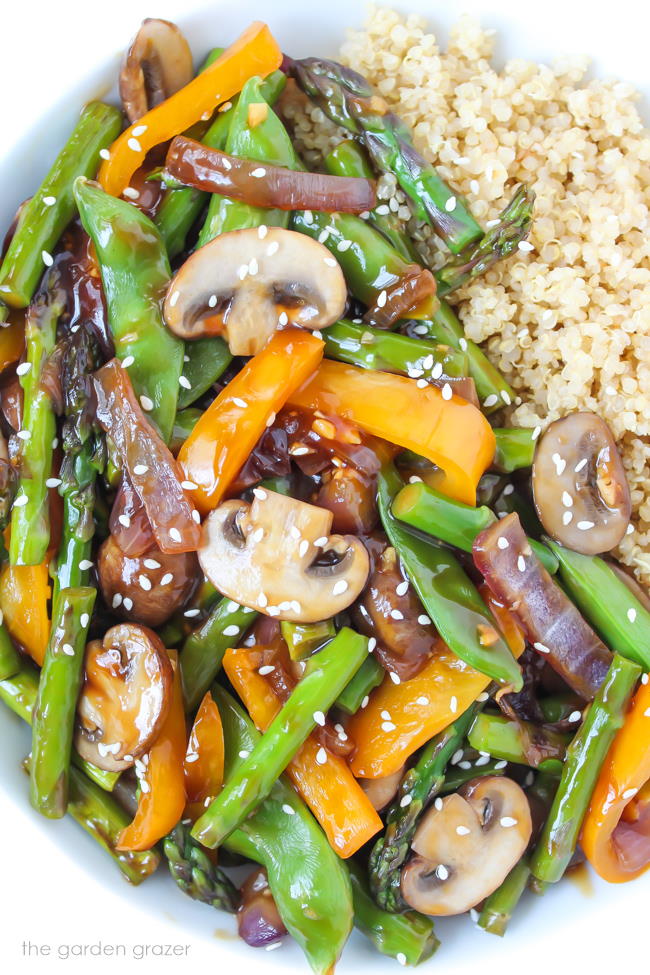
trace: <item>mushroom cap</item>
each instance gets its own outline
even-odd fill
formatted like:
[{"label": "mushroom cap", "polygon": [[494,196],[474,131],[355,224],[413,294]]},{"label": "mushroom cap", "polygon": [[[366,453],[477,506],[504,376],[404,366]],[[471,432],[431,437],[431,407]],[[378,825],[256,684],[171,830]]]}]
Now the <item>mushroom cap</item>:
[{"label": "mushroom cap", "polygon": [[575,412],[551,423],[537,445],[532,472],[532,482],[535,505],[540,519],[547,533],[566,547],[583,554],[594,555],[609,551],[621,541],[627,529],[631,513],[630,491],[622,461],[608,425],[596,414],[589,412]]},{"label": "mushroom cap", "polygon": [[428,810],[416,831],[412,844],[415,855],[402,871],[401,890],[404,900],[413,908],[427,915],[453,915],[466,912],[496,890],[527,849],[532,830],[530,810],[525,793],[513,780],[505,777],[489,776],[469,781],[459,792],[447,796]]},{"label": "mushroom cap", "polygon": [[146,18],[127,51],[120,73],[119,90],[125,113],[131,123],[142,117],[147,111],[160,103],[190,82],[193,76],[193,64],[191,50],[183,34],[175,24],[162,19]]},{"label": "mushroom cap", "polygon": [[268,490],[256,489],[252,505],[238,499],[225,502],[211,513],[204,523],[202,545],[198,553],[200,564],[206,576],[221,593],[243,605],[279,619],[305,623],[326,619],[348,607],[357,597],[365,584],[369,569],[368,553],[362,543],[353,536],[329,535],[333,515],[326,510]]},{"label": "mushroom cap", "polygon": [[165,321],[172,332],[186,340],[223,334],[233,355],[253,355],[260,351],[277,328],[290,324],[314,330],[325,328],[340,318],[345,310],[347,289],[341,268],[323,245],[300,233],[277,227],[260,227],[224,233],[199,249],[184,263],[171,281],[163,308]]},{"label": "mushroom cap", "polygon": [[75,744],[81,757],[108,771],[121,771],[133,765],[135,759],[149,749],[157,736],[170,706],[173,676],[172,666],[166,650],[157,635],[146,627],[133,624],[119,624],[108,630],[103,639],[90,642],[86,648],[84,685],[78,702]]},{"label": "mushroom cap", "polygon": [[396,795],[405,772],[405,766],[402,766],[390,775],[373,779],[359,779],[359,783],[366,794],[372,805],[378,811],[383,810],[393,799]]},{"label": "mushroom cap", "polygon": [[[199,567],[195,552],[165,554],[155,546],[141,556],[129,556],[122,551],[113,535],[109,535],[100,548],[97,563],[99,580],[105,602],[112,607],[115,615],[157,628],[164,622],[189,599],[199,580]],[[132,601],[124,606],[124,597],[128,597]],[[116,595],[122,598],[115,600]]]}]

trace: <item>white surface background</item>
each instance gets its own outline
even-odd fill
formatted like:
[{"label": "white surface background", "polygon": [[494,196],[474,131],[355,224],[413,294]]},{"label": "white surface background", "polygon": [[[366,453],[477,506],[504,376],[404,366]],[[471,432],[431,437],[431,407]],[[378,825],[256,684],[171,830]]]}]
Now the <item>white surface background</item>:
[{"label": "white surface background", "polygon": [[[223,971],[237,967],[240,973],[306,971],[296,952],[248,953],[226,957],[218,950],[226,923],[222,916],[182,898],[156,897],[165,880],[153,881],[146,896],[131,892],[124,901],[120,884],[112,882],[111,865],[93,855],[92,845],[65,823],[42,826],[27,805],[25,782],[6,773],[7,760],[0,769],[0,969],[5,973],[125,971]],[[0,94],[3,132],[0,154],[33,127],[33,118],[58,101],[68,88],[111,58],[116,59],[143,16],[177,17],[179,12],[208,4],[165,0],[113,0],[100,4],[79,0],[61,0],[51,3],[5,0],[2,18],[2,54],[0,58]],[[647,885],[618,893],[620,899],[579,900],[574,891],[554,892],[528,907],[524,937],[518,924],[498,954],[491,938],[479,942],[466,927],[454,929],[455,950],[441,954],[422,970],[474,974],[479,966],[489,970],[498,964],[501,972],[586,971],[598,975],[634,965],[638,971],[647,971]],[[596,51],[605,70],[635,82],[648,92],[647,45],[650,23],[647,5],[621,0],[615,4],[580,0],[545,0],[540,5],[511,0],[432,0],[427,4],[412,4],[433,12],[438,5],[446,22],[451,10],[480,12],[483,22],[502,31],[514,20],[500,49],[509,57],[521,53],[542,58],[556,53]],[[187,960],[55,960],[59,944],[123,943],[130,954],[136,945],[189,944]],[[360,6],[353,0],[325,0],[324,9],[333,11],[332,29],[309,34],[310,4],[303,3],[300,18],[305,27],[300,53],[332,53],[332,42],[338,31],[336,14]],[[229,11],[243,7],[241,28],[250,11],[287,31],[292,19],[286,8],[298,6],[278,0],[260,0],[256,6],[234,0]],[[222,40],[215,3],[201,53]],[[21,947],[24,941],[51,946],[51,957],[26,960]],[[18,201],[11,180],[3,180],[0,211],[9,213]],[[49,157],[28,160],[35,170],[45,171]],[[363,955],[363,971],[370,971],[369,956]],[[10,782],[10,794],[3,790],[4,781]]]}]

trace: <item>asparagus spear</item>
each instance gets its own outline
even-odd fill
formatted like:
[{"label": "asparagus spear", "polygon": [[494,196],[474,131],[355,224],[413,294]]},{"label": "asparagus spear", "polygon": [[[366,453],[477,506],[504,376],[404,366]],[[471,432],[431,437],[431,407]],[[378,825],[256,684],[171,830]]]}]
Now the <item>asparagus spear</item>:
[{"label": "asparagus spear", "polygon": [[569,595],[589,622],[612,649],[642,665],[646,670],[650,669],[650,614],[648,610],[602,558],[575,553],[548,539],[548,544],[559,560],[561,580]]},{"label": "asparagus spear", "polygon": [[[369,223],[385,237],[407,262],[421,263],[421,258],[410,238],[404,229],[404,221],[385,203],[381,202],[366,215]],[[333,175],[371,179],[374,175],[372,168],[362,147],[352,140],[343,140],[324,157],[325,168]]]},{"label": "asparagus spear", "polygon": [[323,334],[326,356],[367,369],[400,373],[416,378],[429,375],[441,384],[450,379],[454,380],[468,376],[468,364],[466,355],[447,346],[413,339],[407,336],[361,325],[343,319],[328,328]]},{"label": "asparagus spear", "polygon": [[66,812],[68,797],[68,780],[76,709],[83,676],[83,662],[88,628],[97,591],[90,588],[61,589],[53,620],[50,638],[40,676],[38,696],[32,717],[31,801],[34,808],[49,818],[61,818]]},{"label": "asparagus spear", "polygon": [[381,908],[390,912],[400,912],[404,906],[400,891],[401,868],[407,858],[420,815],[427,805],[441,790],[445,781],[445,769],[452,756],[462,743],[466,733],[476,713],[475,705],[426,745],[414,767],[407,772],[402,782],[397,796],[386,814],[386,829],[384,834],[376,843],[370,855],[369,868],[369,882],[374,899]]},{"label": "asparagus spear", "polygon": [[526,428],[509,428],[499,429],[495,428],[494,432],[496,440],[496,451],[493,466],[503,472],[510,473],[519,469],[532,467],[536,443],[535,429]]},{"label": "asparagus spear", "polygon": [[215,908],[233,913],[237,910],[239,899],[239,892],[227,875],[215,864],[191,837],[188,826],[181,822],[174,829],[164,840],[163,849],[172,876],[181,890],[190,897]]},{"label": "asparagus spear", "polygon": [[[111,857],[126,880],[136,886],[148,878],[157,868],[161,859],[155,848],[142,851],[128,851],[119,848],[119,837],[130,821],[130,817],[114,798],[88,779],[81,770],[71,766],[67,812]],[[25,760],[24,767],[27,772],[31,771],[31,761]]]},{"label": "asparagus spear", "polygon": [[17,228],[0,269],[0,298],[15,307],[26,307],[33,296],[46,264],[50,262],[50,254],[76,210],[73,194],[73,183],[78,176],[94,177],[100,161],[100,154],[119,134],[122,124],[121,112],[116,108],[97,102],[91,102],[85,107],[75,128],[41,185],[22,211]]},{"label": "asparagus spear", "polygon": [[416,965],[430,958],[437,949],[440,943],[435,934],[433,919],[410,909],[402,914],[389,913],[377,906],[370,893],[365,872],[361,865],[350,859],[347,864],[349,870],[353,896],[355,926],[368,938],[381,953],[397,959],[403,964]]},{"label": "asparagus spear", "polygon": [[477,923],[483,930],[501,937],[505,934],[506,929],[515,908],[526,888],[530,877],[530,871],[527,858],[525,856],[517,863],[497,890],[488,897],[483,906]]},{"label": "asparagus spear", "polygon": [[339,695],[336,701],[336,706],[349,714],[354,714],[359,710],[370,692],[382,682],[385,676],[385,672],[374,656],[369,655],[347,685]]},{"label": "asparagus spear", "polygon": [[[392,508],[393,515],[410,526],[435,537],[466,552],[471,553],[473,543],[478,534],[496,521],[496,515],[486,506],[472,507],[451,499],[425,484],[418,482],[403,487],[396,496]],[[558,561],[545,545],[529,538],[529,544],[547,570],[552,574],[557,571]]]},{"label": "asparagus spear", "polygon": [[304,624],[296,623],[289,621],[282,621],[280,625],[282,636],[288,648],[291,659],[296,661],[304,659],[335,637],[336,633],[333,620],[329,619],[320,622]]},{"label": "asparagus spear", "polygon": [[599,772],[616,733],[623,723],[627,706],[641,671],[639,666],[615,653],[606,677],[595,698],[580,729],[568,748],[560,782],[551,810],[530,861],[531,872],[540,882],[553,883],[561,879],[574,853],[578,837]]},{"label": "asparagus spear", "polygon": [[418,537],[403,527],[391,512],[393,498],[404,485],[393,465],[385,464],[378,478],[378,506],[382,524],[406,571],[425,609],[444,641],[454,653],[472,667],[502,684],[507,684],[517,691],[522,687],[522,677],[520,669],[504,639],[499,635],[491,615],[475,587],[450,550],[431,539]]},{"label": "asparagus spear", "polygon": [[13,676],[20,670],[20,658],[14,646],[8,631],[3,623],[0,623],[0,681]]},{"label": "asparagus spear", "polygon": [[66,340],[61,366],[61,383],[66,417],[62,431],[62,442],[64,457],[61,467],[59,492],[63,498],[63,518],[62,537],[57,561],[53,600],[55,606],[61,589],[70,588],[88,585],[91,548],[94,531],[95,477],[103,462],[102,444],[94,430],[89,408],[91,373],[99,364],[95,343],[87,331],[82,328]]},{"label": "asparagus spear", "polygon": [[468,733],[468,741],[470,746],[495,758],[513,763],[531,766],[540,770],[557,774],[561,773],[567,746],[572,737],[525,721],[514,722],[501,715],[483,713],[478,715]]},{"label": "asparagus spear", "polygon": [[47,358],[54,348],[58,320],[66,307],[66,297],[61,285],[58,271],[54,267],[46,273],[42,286],[27,313],[25,335],[29,368],[20,378],[24,399],[23,413],[22,446],[19,484],[12,511],[10,549],[11,565],[34,565],[43,563],[50,539],[49,508],[47,502],[47,481],[51,474],[53,445],[56,427],[53,406],[49,395],[41,385],[41,379]]},{"label": "asparagus spear", "polygon": [[[39,688],[39,682],[38,671],[29,663],[23,659],[19,670],[15,672],[12,676],[0,681],[0,699],[20,718],[31,725],[33,711],[36,704]],[[85,775],[102,789],[108,792],[112,791],[119,777],[119,773],[108,772],[93,765],[80,757],[77,753],[73,751],[72,760]]]},{"label": "asparagus spear", "polygon": [[251,753],[244,761],[223,790],[197,822],[192,831],[192,836],[205,846],[213,848],[234,831],[267,795],[293,756],[316,726],[315,713],[326,713],[364,660],[367,653],[367,640],[344,627],[327,646],[311,659],[303,677]]},{"label": "asparagus spear", "polygon": [[368,82],[356,72],[333,61],[311,58],[296,61],[285,58],[283,68],[334,122],[342,126],[363,142],[376,168],[383,172],[393,172],[403,190],[410,199],[413,210],[417,217],[430,223],[455,255],[482,236],[481,228],[473,218],[465,201],[448,187],[434,168],[414,148],[408,128],[399,118],[388,110],[384,101],[374,94]]},{"label": "asparagus spear", "polygon": [[194,712],[219,671],[225,651],[241,638],[256,618],[257,614],[227,599],[223,599],[217,605],[200,627],[185,640],[180,656],[180,663],[185,707],[188,712]]},{"label": "asparagus spear", "polygon": [[520,244],[529,234],[535,195],[530,187],[523,183],[516,190],[512,199],[500,215],[498,224],[487,231],[480,241],[467,247],[435,274],[438,285],[438,296],[443,297],[484,273],[496,262],[506,258],[515,252]]}]

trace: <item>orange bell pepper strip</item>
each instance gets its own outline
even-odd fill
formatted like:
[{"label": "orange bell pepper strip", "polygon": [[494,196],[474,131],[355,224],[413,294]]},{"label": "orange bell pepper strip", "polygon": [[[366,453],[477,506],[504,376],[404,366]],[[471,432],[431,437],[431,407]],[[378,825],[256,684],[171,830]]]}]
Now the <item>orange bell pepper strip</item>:
[{"label": "orange bell pepper strip", "polygon": [[186,729],[179,667],[176,652],[168,651],[175,668],[170,708],[159,735],[149,752],[145,775],[140,780],[141,790],[137,810],[133,821],[121,832],[116,848],[120,850],[141,851],[150,849],[176,825],[183,815],[186,799],[184,777],[184,762],[186,751]]},{"label": "orange bell pepper strip", "polygon": [[50,624],[48,613],[48,601],[50,597],[50,581],[47,562],[32,566],[6,566],[0,577],[0,607],[4,616],[4,621],[13,640],[23,647],[38,666],[42,666],[49,638]]},{"label": "orange bell pepper strip", "polygon": [[455,395],[448,399],[443,398],[442,391],[434,386],[418,387],[414,379],[378,371],[370,371],[326,359],[311,380],[288,398],[293,406],[341,416],[367,432],[425,457],[445,472],[438,489],[454,499],[472,505],[476,504],[476,489],[479,479],[494,458],[495,437],[487,420],[475,406]]},{"label": "orange bell pepper strip", "polygon": [[[383,828],[381,819],[343,758],[328,752],[326,764],[318,764],[316,757],[321,745],[310,735],[285,771],[323,829],[331,846],[342,859],[354,854],[373,836]],[[251,718],[260,731],[264,731],[281,708],[281,703],[268,683],[258,674],[252,659],[254,648],[228,649],[224,657],[223,666],[229,679],[248,710]]]},{"label": "orange bell pepper strip", "polygon": [[128,187],[135,171],[142,165],[149,150],[188,129],[204,115],[210,116],[218,106],[238,93],[249,78],[256,75],[264,77],[279,67],[282,60],[282,54],[267,25],[258,21],[251,24],[235,42],[209,67],[181,89],[129,126],[110,147],[109,157],[100,167],[98,180],[107,193],[118,196]]},{"label": "orange bell pepper strip", "polygon": [[0,372],[20,359],[25,346],[25,340],[24,315],[20,314],[20,320],[17,315],[14,320],[9,324],[4,327],[0,326]]},{"label": "orange bell pepper strip", "polygon": [[219,711],[209,691],[205,695],[197,711],[189,738],[184,764],[185,789],[187,801],[185,814],[194,820],[204,812],[207,800],[211,802],[219,793],[223,784],[224,764],[224,740],[222,723]]},{"label": "orange bell pepper strip", "polygon": [[286,329],[275,333],[263,350],[253,357],[217,397],[199,420],[180,450],[177,458],[187,478],[198,486],[191,496],[203,515],[217,507],[268,424],[294,391],[315,371],[323,356],[324,342],[310,332],[296,329]]},{"label": "orange bell pepper strip", "polygon": [[600,877],[611,883],[621,883],[638,877],[650,867],[650,683],[639,686],[623,725],[613,742],[601,770],[582,829],[581,845],[588,860]]},{"label": "orange bell pepper strip", "polygon": [[[454,721],[474,702],[490,683],[490,679],[462,661],[438,638],[432,657],[415,677],[396,685],[387,677],[371,695],[368,705],[353,716],[347,730],[358,746],[351,762],[352,771],[358,777],[377,778],[394,774],[404,764],[411,754]],[[518,658],[526,647],[523,635],[513,616],[482,587],[480,591],[502,632],[514,656]],[[390,714],[391,730],[385,731],[385,710]]]}]

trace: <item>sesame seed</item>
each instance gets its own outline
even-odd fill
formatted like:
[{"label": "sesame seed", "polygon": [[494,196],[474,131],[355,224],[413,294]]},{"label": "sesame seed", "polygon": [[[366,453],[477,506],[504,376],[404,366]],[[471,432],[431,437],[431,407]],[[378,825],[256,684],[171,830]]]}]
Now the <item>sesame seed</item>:
[{"label": "sesame seed", "polygon": [[122,195],[128,199],[135,200],[139,198],[140,194],[138,190],[134,188],[130,187],[126,187],[123,191]]},{"label": "sesame seed", "polygon": [[398,596],[402,596],[406,594],[408,590],[409,586],[408,580],[404,580],[404,581],[398,584],[395,591]]},{"label": "sesame seed", "polygon": [[284,812],[288,815],[295,815],[295,811],[289,804],[285,803],[281,807],[283,812]]},{"label": "sesame seed", "polygon": [[400,965],[404,966],[407,964],[407,960],[406,955],[402,952],[398,952],[395,956],[396,959]]},{"label": "sesame seed", "polygon": [[191,382],[183,375],[181,375],[178,380],[180,386],[188,390],[192,389]]},{"label": "sesame seed", "polygon": [[490,394],[484,401],[484,406],[489,408],[497,404],[498,398],[496,394]]},{"label": "sesame seed", "polygon": [[238,276],[241,281],[245,279],[248,274],[248,265],[243,264],[245,265],[241,265],[238,271]]},{"label": "sesame seed", "polygon": [[118,608],[121,604],[123,598],[121,594],[117,593],[113,596],[112,603],[112,608],[114,609]]},{"label": "sesame seed", "polygon": [[425,388],[429,385],[428,384],[427,380],[423,379],[418,379],[416,382],[416,386],[421,389]]},{"label": "sesame seed", "polygon": [[180,543],[182,540],[180,531],[177,528],[173,527],[169,529],[169,535],[172,540],[178,543]]},{"label": "sesame seed", "polygon": [[497,541],[498,548],[504,550],[509,547],[509,543],[506,538],[501,536]]},{"label": "sesame seed", "polygon": [[252,492],[255,498],[262,501],[267,499],[267,494],[265,490],[260,488],[255,487]]},{"label": "sesame seed", "polygon": [[165,586],[169,584],[173,581],[173,573],[167,573],[163,575],[160,581],[160,586]]},{"label": "sesame seed", "polygon": [[455,714],[457,711],[458,704],[457,697],[453,695],[450,699],[450,705],[449,705],[451,713]]},{"label": "sesame seed", "polygon": [[123,359],[121,363],[122,367],[127,369],[134,364],[135,360],[133,356],[129,355]]},{"label": "sesame seed", "polygon": [[150,591],[152,587],[152,584],[149,578],[146,575],[142,574],[139,577],[139,583],[141,588],[146,591]]},{"label": "sesame seed", "polygon": [[305,538],[300,542],[299,549],[299,555],[302,559],[307,552],[309,547],[309,543]]},{"label": "sesame seed", "polygon": [[452,397],[452,391],[451,387],[449,383],[445,383],[442,389],[441,394],[443,399],[449,401]]},{"label": "sesame seed", "polygon": [[416,699],[416,704],[423,707],[428,706],[430,702],[428,697],[427,697],[423,695]]},{"label": "sesame seed", "polygon": [[140,395],[140,403],[144,411],[150,411],[153,409],[154,405],[153,401],[149,397],[145,395]]},{"label": "sesame seed", "polygon": [[79,563],[79,568],[83,570],[87,570],[93,567],[93,561],[86,559],[82,559]]},{"label": "sesame seed", "polygon": [[455,765],[459,763],[462,759],[464,754],[463,749],[458,749],[452,756],[450,760],[450,764]]},{"label": "sesame seed", "polygon": [[324,257],[324,262],[327,266],[334,267],[338,264],[337,263],[335,259],[331,257]]},{"label": "sesame seed", "polygon": [[229,637],[232,636],[236,636],[240,633],[240,628],[233,624],[224,628],[223,633],[224,635]]},{"label": "sesame seed", "polygon": [[404,615],[401,611],[397,609],[393,609],[390,613],[391,618],[397,621],[404,620]]},{"label": "sesame seed", "polygon": [[417,475],[411,475],[409,478],[409,483],[422,483],[422,478]]},{"label": "sesame seed", "polygon": [[321,746],[318,750],[316,756],[316,762],[320,765],[324,765],[327,761],[327,753],[324,747]]},{"label": "sesame seed", "polygon": [[431,620],[429,616],[425,614],[420,614],[417,621],[421,625],[425,626],[431,624]]},{"label": "sesame seed", "polygon": [[28,362],[24,362],[19,364],[19,365],[16,369],[16,373],[18,376],[22,376],[26,374],[30,371],[32,367],[32,363]]},{"label": "sesame seed", "polygon": [[51,488],[55,488],[59,486],[62,482],[60,478],[53,477],[46,479],[46,487]]},{"label": "sesame seed", "polygon": [[70,656],[74,656],[74,649],[70,643],[64,643],[61,648],[64,654]]},{"label": "sesame seed", "polygon": [[264,178],[266,175],[266,171],[263,167],[259,167],[252,171],[250,175],[255,178]]},{"label": "sesame seed", "polygon": [[455,210],[457,203],[456,196],[452,196],[447,199],[445,206],[445,210],[448,212],[452,212]]},{"label": "sesame seed", "polygon": [[132,129],[132,135],[137,137],[143,135],[147,130],[148,126],[145,124],[140,124]]},{"label": "sesame seed", "polygon": [[84,628],[88,626],[90,619],[90,617],[88,613],[82,613],[80,617],[80,625]]},{"label": "sesame seed", "polygon": [[245,759],[249,757],[250,753],[250,751],[245,749],[241,749],[238,753],[239,757],[243,759]]},{"label": "sesame seed", "polygon": [[127,144],[130,149],[135,152],[142,152],[142,148],[140,142],[136,138],[132,137],[127,140]]},{"label": "sesame seed", "polygon": [[405,808],[411,804],[413,798],[411,794],[405,794],[400,801],[400,807]]},{"label": "sesame seed", "polygon": [[322,727],[324,726],[326,721],[324,713],[321,711],[315,711],[313,714],[313,718],[315,723]]},{"label": "sesame seed", "polygon": [[509,828],[517,825],[517,821],[514,817],[505,816],[500,818],[500,825],[504,828]]},{"label": "sesame seed", "polygon": [[124,597],[123,601],[123,605],[126,610],[130,612],[132,610],[133,606],[133,602],[131,598],[129,597]]},{"label": "sesame seed", "polygon": [[267,419],[265,425],[267,428],[272,426],[276,418],[276,413],[272,412]]},{"label": "sesame seed", "polygon": [[650,677],[647,673],[643,673],[641,677],[641,682],[643,685],[647,685],[650,679]]},{"label": "sesame seed", "polygon": [[482,693],[478,695],[476,699],[478,703],[482,703],[488,700],[489,696],[490,695],[486,692],[482,692]]},{"label": "sesame seed", "polygon": [[393,722],[389,721],[384,721],[381,725],[382,730],[386,732],[390,732],[395,730],[396,726]]},{"label": "sesame seed", "polygon": [[509,392],[506,390],[502,390],[500,395],[503,401],[506,405],[511,405],[512,400],[511,399]]},{"label": "sesame seed", "polygon": [[561,476],[565,469],[566,465],[566,461],[557,452],[552,455],[552,460],[555,466],[557,476]]},{"label": "sesame seed", "polygon": [[16,435],[20,440],[26,441],[31,438],[31,432],[27,430],[19,430]]},{"label": "sesame seed", "polygon": [[565,490],[562,495],[562,502],[565,507],[572,507],[574,502],[572,496]]},{"label": "sesame seed", "polygon": [[387,295],[386,290],[382,290],[377,297],[376,302],[377,307],[381,308],[385,306],[387,301]]},{"label": "sesame seed", "polygon": [[133,471],[134,475],[142,475],[146,474],[149,468],[145,465],[140,464],[134,466]]},{"label": "sesame seed", "polygon": [[588,459],[586,458],[582,458],[575,467],[574,470],[575,473],[579,473],[587,464],[588,463]]},{"label": "sesame seed", "polygon": [[637,617],[637,612],[635,608],[629,608],[627,611],[627,617],[630,623],[634,623]]},{"label": "sesame seed", "polygon": [[495,770],[500,770],[506,767],[507,765],[507,761],[505,760],[501,760],[497,762],[496,761],[495,767],[494,765]]},{"label": "sesame seed", "polygon": [[266,608],[268,605],[268,598],[264,593],[260,593],[257,599],[257,604],[262,608]]},{"label": "sesame seed", "polygon": [[47,267],[51,267],[53,263],[53,257],[48,251],[44,250],[41,253],[43,262]]},{"label": "sesame seed", "polygon": [[199,486],[194,482],[189,480],[185,480],[181,482],[181,487],[185,490],[196,490]]},{"label": "sesame seed", "polygon": [[449,875],[449,872],[446,866],[442,864],[440,864],[436,867],[435,872],[437,878],[443,881],[448,879]]},{"label": "sesame seed", "polygon": [[490,754],[482,755],[474,763],[476,767],[479,767],[487,764],[490,760]]},{"label": "sesame seed", "polygon": [[581,712],[579,710],[575,710],[570,713],[567,719],[570,723],[574,723],[580,721],[582,716]]},{"label": "sesame seed", "polygon": [[532,644],[536,650],[541,653],[546,654],[550,654],[550,649],[540,642],[536,642]]},{"label": "sesame seed", "polygon": [[462,836],[468,835],[471,832],[470,829],[465,826],[460,825],[456,827],[456,831],[457,835]]},{"label": "sesame seed", "polygon": [[342,239],[337,245],[337,252],[343,252],[347,251],[350,247],[353,241],[346,239]]},{"label": "sesame seed", "polygon": [[594,527],[594,522],[588,520],[584,520],[576,523],[576,527],[580,530],[584,531],[589,530]]},{"label": "sesame seed", "polygon": [[541,433],[541,426],[537,425],[533,430],[531,436],[534,441],[538,439]]},{"label": "sesame seed", "polygon": [[523,240],[517,244],[519,250],[523,252],[530,252],[534,250],[533,245],[529,241]]},{"label": "sesame seed", "polygon": [[572,521],[574,516],[572,510],[566,510],[562,516],[562,522],[564,526],[568,526]]},{"label": "sesame seed", "polygon": [[345,580],[338,580],[334,585],[332,589],[332,595],[339,595],[345,592],[348,588],[348,582]]},{"label": "sesame seed", "polygon": [[479,189],[480,189],[478,181],[476,179],[472,179],[470,182],[470,189],[472,193],[477,194],[479,193]]},{"label": "sesame seed", "polygon": [[258,262],[256,258],[252,258],[249,263],[249,275],[254,276],[258,273],[259,267]]},{"label": "sesame seed", "polygon": [[247,405],[246,401],[239,397],[233,397],[233,403],[238,407],[242,409],[243,409],[247,408],[248,404]]},{"label": "sesame seed", "polygon": [[278,317],[278,321],[279,325],[283,327],[287,325],[289,321],[288,314],[283,310]]},{"label": "sesame seed", "polygon": [[258,668],[258,674],[261,676],[265,676],[275,671],[275,667],[272,665],[265,665]]},{"label": "sesame seed", "polygon": [[391,680],[394,684],[399,685],[401,682],[399,675],[395,672],[391,671],[389,674]]},{"label": "sesame seed", "polygon": [[162,566],[157,560],[149,558],[145,558],[143,562],[145,568],[153,570],[158,569]]},{"label": "sesame seed", "polygon": [[276,241],[272,241],[269,245],[266,251],[266,255],[270,257],[274,255],[279,249],[279,243]]},{"label": "sesame seed", "polygon": [[443,373],[443,368],[442,363],[438,362],[437,361],[431,370],[431,375],[432,379],[436,380],[440,379]]},{"label": "sesame seed", "polygon": [[622,793],[622,798],[627,800],[631,798],[637,794],[638,789],[634,788],[629,788]]},{"label": "sesame seed", "polygon": [[291,535],[294,539],[298,539],[302,536],[300,536],[300,530],[295,525],[291,525],[293,526],[290,526],[289,531]]},{"label": "sesame seed", "polygon": [[327,544],[328,540],[327,536],[322,536],[317,539],[313,543],[315,547],[323,547]]},{"label": "sesame seed", "polygon": [[443,801],[441,797],[437,797],[434,802],[434,808],[438,811],[442,810],[443,806]]},{"label": "sesame seed", "polygon": [[369,702],[369,696],[365,695],[361,703],[361,709],[365,709],[367,706]]},{"label": "sesame seed", "polygon": [[517,561],[518,570],[522,573],[526,571],[526,564],[525,559],[523,555],[519,555]]},{"label": "sesame seed", "polygon": [[372,637],[370,637],[368,641],[368,652],[373,652],[377,645],[377,643],[376,638]]},{"label": "sesame seed", "polygon": [[100,157],[105,160],[110,160],[110,153],[107,148],[102,148],[99,152]]}]

